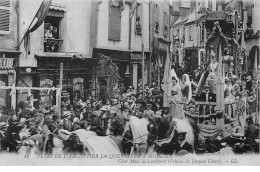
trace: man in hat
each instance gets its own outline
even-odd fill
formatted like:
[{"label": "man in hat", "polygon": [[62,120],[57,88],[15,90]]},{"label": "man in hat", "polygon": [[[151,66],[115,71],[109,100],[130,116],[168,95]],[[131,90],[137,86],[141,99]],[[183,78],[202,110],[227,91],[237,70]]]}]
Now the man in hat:
[{"label": "man in hat", "polygon": [[69,111],[65,111],[63,114],[64,118],[61,122],[61,128],[66,130],[70,132],[72,131],[72,122],[70,121],[71,117],[71,112]]},{"label": "man in hat", "polygon": [[204,87],[205,91],[204,89],[204,93],[203,91],[198,99],[199,101],[208,102],[216,102],[216,95],[212,92],[210,91],[210,87],[207,83]]},{"label": "man in hat", "polygon": [[52,121],[49,127],[49,130],[53,133],[57,133],[57,132],[60,128],[61,120],[59,115],[58,114],[54,114],[52,118]]},{"label": "man in hat", "polygon": [[182,150],[184,150],[190,153],[193,153],[193,149],[191,144],[189,144],[186,140],[186,132],[179,132],[178,139],[177,148],[176,146],[175,153],[177,154]]},{"label": "man in hat", "polygon": [[149,101],[147,104],[147,108],[146,109],[143,113],[144,117],[146,117],[149,121],[150,123],[154,123],[155,117],[154,111],[152,109],[151,111],[152,105],[153,104]]},{"label": "man in hat", "polygon": [[252,92],[253,81],[252,80],[252,76],[249,74],[246,78],[246,91],[247,89],[249,94],[250,93]]},{"label": "man in hat", "polygon": [[32,135],[36,135],[40,133],[41,131],[37,126],[38,121],[34,118],[30,118],[32,119],[27,120],[27,125],[29,129],[29,131],[31,134]]},{"label": "man in hat", "polygon": [[80,115],[82,111],[82,106],[78,101],[75,105],[75,106],[74,110],[75,114],[76,117],[80,118]]}]

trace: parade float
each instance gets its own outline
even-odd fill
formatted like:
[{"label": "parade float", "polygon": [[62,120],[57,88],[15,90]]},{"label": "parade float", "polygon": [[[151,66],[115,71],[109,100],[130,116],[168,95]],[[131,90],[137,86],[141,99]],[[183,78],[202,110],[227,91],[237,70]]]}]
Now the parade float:
[{"label": "parade float", "polygon": [[[233,11],[229,9],[229,11],[208,11],[204,13],[201,18],[201,23],[206,30],[206,40],[204,43],[204,47],[206,51],[206,54],[202,60],[204,71],[201,76],[196,90],[192,100],[190,101],[170,102],[170,113],[177,118],[186,118],[190,119],[196,123],[198,127],[197,135],[201,140],[210,139],[216,139],[218,135],[224,138],[233,134],[234,127],[244,128],[246,124],[246,118],[250,116],[247,111],[247,94],[245,90],[242,90],[242,95],[240,99],[228,100],[224,96],[226,87],[225,83],[225,79],[230,78],[240,78],[241,71],[243,70],[243,49],[242,44],[238,43],[238,40],[243,41],[243,37],[242,22],[237,11]],[[203,90],[205,85],[209,86],[211,91],[216,95],[216,101],[195,101],[196,97],[199,97]],[[256,101],[260,101],[258,97]]]}]

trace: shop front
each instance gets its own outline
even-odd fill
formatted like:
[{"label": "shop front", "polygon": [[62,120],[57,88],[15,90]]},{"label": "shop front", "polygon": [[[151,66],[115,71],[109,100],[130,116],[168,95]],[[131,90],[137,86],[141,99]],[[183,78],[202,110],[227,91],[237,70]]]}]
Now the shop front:
[{"label": "shop front", "polygon": [[188,75],[191,76],[189,77],[194,79],[195,77],[195,70],[199,68],[199,66],[198,51],[199,51],[198,48],[185,48],[185,50],[183,51],[185,51],[183,59],[184,68],[184,72],[188,74]]},{"label": "shop front", "polygon": [[93,82],[92,82],[94,89],[95,93],[92,93],[96,96],[94,97],[98,97],[99,95],[100,88],[102,83],[100,83],[98,78],[100,77],[98,73],[98,68],[102,68],[102,63],[101,65],[100,61],[102,58],[103,57],[109,57],[107,58],[111,59],[111,63],[112,65],[115,64],[117,69],[116,70],[116,71],[120,78],[118,84],[122,83],[125,86],[130,86],[131,84],[130,64],[130,52],[128,51],[119,51],[115,50],[103,49],[94,48],[93,50],[92,65],[92,70],[96,73],[93,73]]},{"label": "shop front", "polygon": [[163,83],[162,82],[164,75],[165,62],[168,54],[170,54],[166,52],[169,51],[169,44],[171,43],[161,38],[155,38],[154,36],[154,44],[153,57],[151,60],[151,75],[152,81],[154,81],[158,83],[159,85]]},{"label": "shop front", "polygon": [[[1,54],[0,63],[0,87],[10,86],[11,86],[15,85],[16,77],[16,69],[15,71],[16,62],[15,58],[10,58],[15,56],[11,54],[6,54],[0,53]],[[8,89],[2,89],[0,88],[0,113],[5,114],[11,109],[11,99],[9,95],[10,94],[10,90]]]},{"label": "shop front", "polygon": [[[66,96],[72,103],[75,98],[80,98],[84,99],[91,94],[91,83],[92,77],[91,64],[90,59],[73,58],[69,56],[63,57],[59,56],[55,57],[41,56],[36,56],[38,65],[37,70],[37,76],[38,80],[36,83],[38,87],[49,87],[47,88],[55,87],[59,87],[60,73],[61,63],[63,63],[63,70],[62,91],[61,96],[63,102]],[[38,94],[39,104],[39,108],[50,107],[56,103],[56,95],[55,91],[42,91]]]},{"label": "shop front", "polygon": [[145,53],[144,58],[145,64],[144,66],[145,70],[145,77],[143,78],[142,73],[142,53],[140,52],[133,52],[130,54],[130,58],[131,68],[130,66],[131,80],[132,84],[130,84],[136,88],[138,87],[138,81],[143,79],[143,80],[145,84],[146,82],[147,84],[148,78],[146,76],[147,76],[148,62],[147,57],[149,57],[149,53],[147,52]]}]

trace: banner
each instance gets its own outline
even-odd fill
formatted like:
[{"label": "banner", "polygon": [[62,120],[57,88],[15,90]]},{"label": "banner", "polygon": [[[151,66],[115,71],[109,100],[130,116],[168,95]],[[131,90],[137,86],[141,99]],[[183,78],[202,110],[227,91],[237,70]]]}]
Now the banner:
[{"label": "banner", "polygon": [[33,22],[37,17],[37,21],[32,28],[29,27],[25,34],[24,39],[24,45],[26,53],[26,60],[27,58],[27,57],[30,53],[31,49],[29,48],[31,48],[30,41],[30,33],[35,31],[35,30],[39,28],[44,21],[48,12],[52,0],[43,0],[43,1],[36,14],[32,21]]}]

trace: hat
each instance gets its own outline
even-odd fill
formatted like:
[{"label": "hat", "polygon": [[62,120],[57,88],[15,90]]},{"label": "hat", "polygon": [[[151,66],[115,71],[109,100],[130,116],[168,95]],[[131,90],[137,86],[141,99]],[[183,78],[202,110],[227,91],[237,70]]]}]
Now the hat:
[{"label": "hat", "polygon": [[244,128],[240,127],[235,127],[233,130],[233,131],[231,135],[232,138],[240,139],[244,139]]},{"label": "hat", "polygon": [[226,77],[225,80],[225,82],[230,81],[229,78]]},{"label": "hat", "polygon": [[8,127],[8,125],[4,122],[0,122],[0,128]]},{"label": "hat", "polygon": [[86,104],[90,104],[91,102],[88,98],[86,101]]},{"label": "hat", "polygon": [[211,87],[207,84],[203,86],[205,87],[203,88],[209,88]]},{"label": "hat", "polygon": [[82,107],[82,106],[78,101],[75,106],[76,109],[81,109]]},{"label": "hat", "polygon": [[66,117],[71,115],[71,112],[69,111],[64,111],[63,116]]},{"label": "hat", "polygon": [[54,114],[52,118],[54,120],[59,119],[61,117],[57,114]]},{"label": "hat", "polygon": [[187,133],[188,132],[178,132],[179,136],[180,137],[184,137],[185,139],[185,137]]},{"label": "hat", "polygon": [[42,112],[44,114],[50,113],[50,109],[49,108],[45,108]]},{"label": "hat", "polygon": [[118,102],[118,100],[116,99],[111,99],[111,103],[112,105],[116,105]]},{"label": "hat", "polygon": [[29,119],[26,121],[28,125],[35,125],[37,123],[36,119],[32,118],[33,119]]}]

